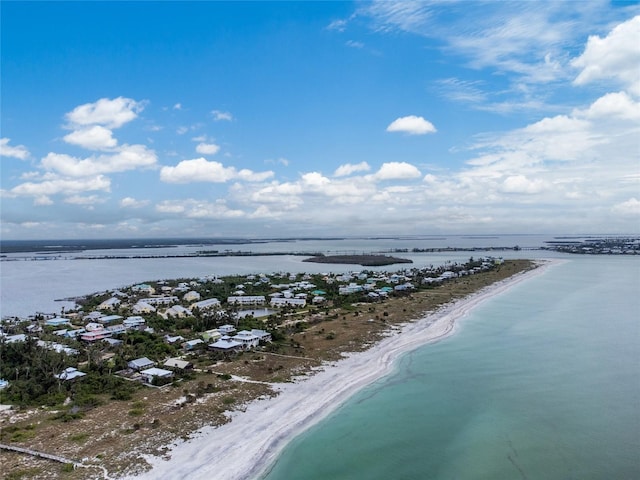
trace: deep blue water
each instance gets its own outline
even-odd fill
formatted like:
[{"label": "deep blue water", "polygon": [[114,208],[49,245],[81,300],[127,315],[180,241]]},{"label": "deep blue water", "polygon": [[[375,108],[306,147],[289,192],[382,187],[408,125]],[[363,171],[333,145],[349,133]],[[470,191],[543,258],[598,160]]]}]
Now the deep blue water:
[{"label": "deep blue water", "polygon": [[355,395],[335,413],[291,442],[266,477],[270,480],[303,479],[640,479],[640,259],[627,257],[572,257],[567,261],[485,303],[461,321],[461,331],[441,342],[420,348],[400,358],[396,371]]}]

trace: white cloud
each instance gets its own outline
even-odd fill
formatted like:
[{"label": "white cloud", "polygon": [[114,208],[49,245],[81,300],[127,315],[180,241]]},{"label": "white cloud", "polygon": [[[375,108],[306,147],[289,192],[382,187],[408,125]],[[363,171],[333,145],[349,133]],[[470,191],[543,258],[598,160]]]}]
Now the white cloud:
[{"label": "white cloud", "polygon": [[530,180],[523,175],[514,175],[506,178],[503,183],[501,190],[506,193],[529,194],[534,194],[542,192],[545,188],[545,182],[538,179],[534,180]]},{"label": "white cloud", "polygon": [[403,132],[412,135],[422,135],[430,133],[435,133],[436,129],[432,123],[419,116],[411,115],[410,116],[402,117],[396,119],[386,129],[387,132]]},{"label": "white cloud", "polygon": [[102,175],[98,175],[93,177],[86,177],[79,179],[73,179],[59,178],[47,180],[38,183],[34,182],[26,182],[13,188],[7,192],[9,196],[28,196],[38,198],[59,194],[72,194],[90,191],[109,191],[111,184],[110,179]]},{"label": "white cloud", "polygon": [[78,177],[89,176],[97,174],[120,172],[132,170],[140,168],[147,168],[155,166],[157,159],[155,152],[147,149],[145,145],[122,145],[114,154],[94,156],[83,159],[79,159],[69,155],[65,154],[50,153],[42,159],[41,166],[47,170],[54,171],[72,177]]},{"label": "white cloud", "polygon": [[182,110],[182,106],[181,103],[176,103],[175,105],[174,103],[173,109],[176,110]]},{"label": "white cloud", "polygon": [[377,172],[369,177],[373,178],[375,180],[402,180],[418,178],[422,176],[421,172],[414,166],[405,162],[389,162],[383,164]]},{"label": "white cloud", "polygon": [[156,205],[156,210],[161,213],[174,214],[193,219],[228,219],[245,217],[246,215],[244,211],[236,209],[232,209],[227,206],[225,200],[220,199],[213,202],[203,201],[191,199],[185,200],[167,200]]},{"label": "white cloud", "polygon": [[636,16],[632,19],[618,25],[604,38],[597,36],[590,36],[585,49],[581,55],[572,61],[572,65],[581,70],[573,82],[577,85],[582,85],[592,82],[605,79],[616,79],[635,96],[640,96],[640,76],[639,72],[640,58],[640,16]]},{"label": "white cloud", "polygon": [[65,203],[85,206],[89,206],[93,205],[97,203],[103,203],[104,199],[101,198],[96,195],[85,196],[79,195],[74,195],[66,198],[64,200]]},{"label": "white cloud", "polygon": [[353,48],[360,49],[364,48],[365,44],[362,42],[358,41],[348,40],[349,41],[345,42],[346,45]]},{"label": "white cloud", "polygon": [[224,183],[231,180],[238,179],[244,180],[252,182],[265,180],[273,176],[273,172],[270,171],[257,173],[247,169],[243,169],[239,171],[234,167],[226,167],[221,163],[214,161],[208,161],[202,157],[196,159],[180,161],[175,167],[166,166],[161,168],[160,175],[161,180],[168,183],[181,183],[204,182]]},{"label": "white cloud", "polygon": [[326,27],[329,30],[333,30],[337,31],[342,32],[345,30],[348,23],[348,21],[344,19],[337,19],[333,21]]},{"label": "white cloud", "polygon": [[77,126],[98,125],[102,125],[108,128],[117,128],[137,118],[137,114],[143,110],[144,104],[128,98],[120,97],[113,99],[103,98],[93,103],[88,103],[77,107],[66,115],[67,120],[73,125]]},{"label": "white cloud", "polygon": [[635,102],[626,92],[619,92],[615,93],[609,93],[596,100],[587,110],[575,110],[573,115],[593,120],[601,120],[609,118],[615,118],[625,120],[636,121],[640,120],[640,102]]},{"label": "white cloud", "polygon": [[214,155],[221,149],[218,145],[210,143],[199,143],[196,147],[196,152],[205,155]]},{"label": "white cloud", "polygon": [[109,129],[98,125],[94,125],[89,127],[76,130],[64,137],[65,142],[83,147],[92,150],[99,150],[112,148],[117,145],[117,140],[112,135],[112,131]]},{"label": "white cloud", "polygon": [[369,171],[371,167],[369,166],[367,162],[364,161],[357,164],[348,164],[340,165],[335,171],[333,175],[337,177],[347,176],[357,172],[365,171]]},{"label": "white cloud", "polygon": [[136,200],[135,198],[129,197],[125,197],[120,200],[120,206],[123,208],[141,208],[148,205],[150,201],[146,200]]},{"label": "white cloud", "polygon": [[23,160],[29,157],[29,152],[26,147],[22,145],[14,146],[9,146],[10,139],[5,137],[0,139],[0,156],[10,157],[17,158]]},{"label": "white cloud", "polygon": [[640,201],[633,197],[628,200],[615,205],[612,207],[612,211],[617,214],[625,216],[629,216],[640,217]]},{"label": "white cloud", "polygon": [[218,110],[213,110],[211,113],[215,121],[232,121],[233,117],[231,113],[229,112],[222,111]]},{"label": "white cloud", "polygon": [[53,199],[52,201],[50,197],[43,195],[41,196],[35,196],[34,199],[34,205],[39,206],[47,206],[52,205],[54,204]]}]

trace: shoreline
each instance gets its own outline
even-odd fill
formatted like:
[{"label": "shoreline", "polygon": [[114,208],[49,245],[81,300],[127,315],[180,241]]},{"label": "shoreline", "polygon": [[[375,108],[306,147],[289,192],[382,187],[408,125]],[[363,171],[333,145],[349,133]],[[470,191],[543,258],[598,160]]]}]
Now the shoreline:
[{"label": "shoreline", "polygon": [[455,332],[458,327],[457,321],[481,304],[526,280],[543,274],[550,266],[558,264],[556,260],[536,262],[536,268],[513,276],[488,286],[464,298],[445,305],[432,312],[428,312],[421,318],[408,322],[365,351],[351,354],[336,362],[325,364],[313,375],[296,379],[293,383],[273,385],[278,395],[272,398],[250,402],[243,411],[237,411],[230,414],[232,421],[217,427],[208,426],[201,429],[190,440],[168,444],[169,460],[155,456],[145,457],[153,469],[138,475],[126,478],[142,479],[165,478],[222,478],[230,480],[253,478],[261,478],[267,474],[284,448],[296,437],[335,411],[358,391],[390,373],[395,367],[395,361],[402,355],[417,348],[443,339]]}]

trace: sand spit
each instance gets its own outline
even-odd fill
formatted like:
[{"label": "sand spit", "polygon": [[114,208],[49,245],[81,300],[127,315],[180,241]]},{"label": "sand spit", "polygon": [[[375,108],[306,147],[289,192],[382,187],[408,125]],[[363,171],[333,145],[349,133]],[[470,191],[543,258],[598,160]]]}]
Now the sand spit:
[{"label": "sand spit", "polygon": [[451,334],[455,329],[456,321],[487,300],[506,291],[513,286],[525,280],[541,274],[556,261],[538,262],[538,268],[514,276],[489,286],[465,298],[444,306],[421,319],[407,324],[366,351],[352,354],[341,361],[325,365],[321,371],[292,383],[277,385],[279,395],[273,398],[255,401],[246,406],[245,412],[234,412],[232,421],[219,427],[204,427],[190,440],[170,445],[170,460],[157,457],[147,457],[153,468],[134,479],[209,479],[234,480],[258,478],[267,471],[290,440],[334,411],[357,391],[392,371],[394,362],[400,355],[423,345],[437,341]]}]

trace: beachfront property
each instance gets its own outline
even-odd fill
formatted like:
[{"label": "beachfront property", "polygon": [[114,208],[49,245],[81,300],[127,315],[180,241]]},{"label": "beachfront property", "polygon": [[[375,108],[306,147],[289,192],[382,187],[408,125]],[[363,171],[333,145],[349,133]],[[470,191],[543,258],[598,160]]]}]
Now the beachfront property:
[{"label": "beachfront property", "polygon": [[169,358],[164,362],[163,366],[169,368],[173,369],[182,370],[192,369],[193,365],[191,362],[177,358]]},{"label": "beachfront property", "polygon": [[226,324],[219,327],[218,326],[218,330],[221,334],[225,335],[229,335],[235,332],[236,328],[232,325],[228,324]]},{"label": "beachfront property", "polygon": [[103,316],[96,319],[96,321],[102,324],[107,324],[122,320],[123,318],[122,316],[116,315],[110,315],[106,316]]},{"label": "beachfront property", "polygon": [[116,309],[120,306],[121,302],[120,298],[112,297],[104,301],[97,306],[97,310],[112,310]]},{"label": "beachfront property", "polygon": [[171,371],[155,367],[151,367],[140,371],[140,373],[145,382],[149,383],[153,383],[155,379],[171,379],[175,374]]},{"label": "beachfront property", "polygon": [[58,327],[64,325],[70,325],[71,321],[67,318],[59,317],[56,317],[45,320],[45,324],[47,326],[51,326]]},{"label": "beachfront property", "polygon": [[251,332],[246,330],[242,330],[232,337],[233,340],[242,344],[242,348],[246,350],[253,348],[258,346],[260,341],[259,337],[255,335]]},{"label": "beachfront property", "polygon": [[178,296],[156,296],[154,297],[148,297],[144,299],[144,302],[150,305],[155,306],[165,306],[174,304],[179,302]]},{"label": "beachfront property", "polygon": [[145,293],[149,295],[153,295],[155,293],[155,289],[151,286],[147,284],[140,284],[138,285],[132,286],[131,289],[134,292]]},{"label": "beachfront property", "polygon": [[80,339],[84,341],[92,343],[101,340],[108,338],[112,336],[112,332],[106,329],[102,328],[101,329],[89,330],[82,334],[81,333]]}]

